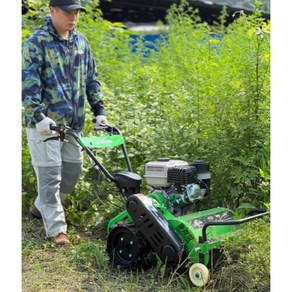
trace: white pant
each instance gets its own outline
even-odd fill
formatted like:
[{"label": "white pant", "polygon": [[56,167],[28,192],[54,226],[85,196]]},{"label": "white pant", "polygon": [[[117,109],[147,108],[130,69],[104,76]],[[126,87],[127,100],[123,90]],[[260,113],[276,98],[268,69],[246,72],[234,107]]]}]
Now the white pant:
[{"label": "white pant", "polygon": [[44,136],[39,134],[35,128],[27,128],[27,137],[32,163],[36,173],[38,188],[38,195],[35,201],[35,205],[42,215],[44,225],[47,237],[51,237],[56,235],[61,232],[67,232],[67,227],[62,202],[68,193],[72,192],[77,182],[82,169],[83,156],[80,148],[74,138],[70,136],[66,136],[67,142],[62,142],[58,140],[50,140],[44,143],[44,140],[51,136]]}]

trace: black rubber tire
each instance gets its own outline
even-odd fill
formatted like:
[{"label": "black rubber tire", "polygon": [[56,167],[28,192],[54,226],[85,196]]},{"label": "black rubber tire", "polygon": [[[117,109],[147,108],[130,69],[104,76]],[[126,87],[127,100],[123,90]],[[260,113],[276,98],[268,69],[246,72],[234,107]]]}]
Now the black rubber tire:
[{"label": "black rubber tire", "polygon": [[111,230],[108,236],[107,243],[107,251],[111,263],[122,268],[129,269],[135,269],[140,268],[144,264],[146,256],[149,254],[150,249],[148,245],[144,239],[141,233],[137,231],[136,227],[133,225],[121,225],[116,227]]}]

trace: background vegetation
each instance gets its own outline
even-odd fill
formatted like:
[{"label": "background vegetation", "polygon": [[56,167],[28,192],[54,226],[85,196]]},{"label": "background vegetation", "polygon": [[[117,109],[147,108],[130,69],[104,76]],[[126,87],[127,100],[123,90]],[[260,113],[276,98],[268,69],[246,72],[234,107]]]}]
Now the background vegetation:
[{"label": "background vegetation", "polygon": [[[155,44],[155,50],[150,50],[142,35],[135,35],[137,41],[133,41],[134,33],[119,23],[111,23],[102,19],[97,0],[82,1],[88,10],[80,16],[78,28],[89,40],[96,60],[109,122],[119,127],[124,134],[133,169],[143,177],[145,163],[160,157],[178,158],[191,162],[197,159],[204,159],[210,162],[212,178],[212,197],[201,206],[206,208],[220,205],[240,210],[252,207],[266,207],[270,200],[270,25],[261,17],[260,2],[256,2],[255,13],[248,16],[242,12],[238,12],[233,23],[227,24],[225,9],[215,25],[209,25],[201,21],[198,13],[184,1],[179,5],[173,5],[168,13],[167,22],[169,28]],[[91,168],[91,163],[85,158],[84,170],[75,191],[68,198],[66,212],[72,239],[78,244],[68,252],[75,254],[73,260],[81,270],[85,270],[96,285],[98,274],[92,268],[105,269],[105,262],[96,267],[98,253],[94,252],[104,245],[106,221],[123,208],[123,202],[113,186],[108,185],[97,171]],[[220,269],[218,280],[211,285],[223,285],[228,292],[237,283],[239,291],[263,291],[269,287],[269,222],[260,220],[246,232],[246,236],[230,243],[227,253],[231,269]],[[23,132],[22,167],[23,171],[22,184],[23,213],[25,218],[29,206],[36,196],[36,180],[31,164],[24,130]],[[41,24],[48,11],[44,0],[27,1],[30,10],[23,16],[23,42]],[[34,251],[49,250],[40,234],[34,237],[24,230],[23,250],[24,268]],[[105,153],[96,153],[111,171],[124,167],[121,154],[112,151]],[[89,107],[84,134],[93,133],[91,113]],[[185,290],[190,289],[184,278],[178,277],[173,285]],[[134,290],[140,285],[141,275],[130,276]],[[26,222],[23,226],[33,230],[37,225],[32,227]],[[120,283],[123,291],[133,291]],[[232,270],[239,271],[239,281],[236,273],[230,274]],[[253,268],[263,272],[253,274]],[[247,278],[246,287],[240,286]],[[169,281],[163,276],[163,285]],[[107,291],[113,287],[105,285]],[[121,272],[117,277],[123,277]]]}]

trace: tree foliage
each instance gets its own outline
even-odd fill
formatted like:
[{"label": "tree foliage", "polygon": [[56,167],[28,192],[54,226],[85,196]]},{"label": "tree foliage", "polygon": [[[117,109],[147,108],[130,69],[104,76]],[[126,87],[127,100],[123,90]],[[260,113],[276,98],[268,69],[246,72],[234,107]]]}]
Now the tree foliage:
[{"label": "tree foliage", "polygon": [[[84,3],[88,12],[81,15],[77,28],[86,35],[91,45],[96,60],[109,122],[118,126],[124,134],[128,150],[134,170],[143,177],[145,162],[161,157],[178,158],[191,162],[197,159],[204,159],[210,161],[212,178],[212,196],[211,205],[222,205],[235,208],[243,202],[247,202],[259,207],[269,202],[270,150],[270,46],[269,23],[261,17],[260,6],[257,6],[254,14],[248,16],[241,12],[236,13],[234,22],[226,25],[226,10],[223,10],[218,22],[211,26],[201,21],[198,12],[184,1],[179,5],[173,5],[167,15],[168,32],[161,34],[160,40],[156,41],[154,50],[149,50],[149,46],[143,39],[143,34],[138,35],[137,41],[133,43],[134,32],[125,28],[122,23],[111,23],[103,19],[97,1],[89,0]],[[83,174],[71,199],[74,203],[70,213],[75,215],[89,208],[99,200],[96,195],[107,197],[106,189],[97,190],[96,176],[90,168],[90,163],[86,159]],[[23,42],[41,24],[47,12],[44,0],[28,0],[29,12],[23,15]],[[31,167],[26,141],[25,132],[23,132],[23,189],[24,207],[33,200],[36,192],[34,174]],[[100,153],[99,157],[111,167],[122,159],[121,155],[115,155],[105,158]],[[93,132],[91,121],[92,115],[88,107],[85,134]]]},{"label": "tree foliage", "polygon": [[[255,13],[248,16],[241,12],[236,13],[234,22],[226,24],[226,9],[212,26],[201,21],[198,11],[189,6],[186,1],[172,6],[167,15],[168,31],[161,33],[161,38],[151,46],[156,48],[149,51],[149,44],[145,42],[143,34],[138,34],[126,28],[120,23],[112,23],[103,19],[96,0],[83,1],[88,13],[82,13],[77,27],[89,40],[96,60],[109,122],[119,127],[123,132],[134,171],[144,177],[144,163],[162,157],[182,159],[191,162],[197,159],[204,159],[210,161],[212,180],[212,196],[206,207],[223,206],[234,209],[241,205],[241,210],[252,205],[258,207],[266,206],[270,200],[270,23],[261,17],[260,2],[256,1]],[[263,228],[256,223],[245,229],[243,236],[233,240],[226,247],[227,254],[232,262],[231,269],[222,270],[214,285],[226,288],[244,285],[241,291],[260,291],[269,285],[269,225],[265,223]],[[84,170],[74,192],[69,196],[66,211],[67,222],[77,227],[105,230],[105,225],[112,216],[124,208],[116,189],[108,184],[85,157]],[[23,130],[22,161],[22,187],[23,209],[27,210],[37,194],[35,174],[31,165],[25,130]],[[27,10],[23,17],[22,37],[24,42],[42,23],[44,16],[48,14],[46,0],[24,0]],[[98,159],[113,171],[124,166],[122,154],[115,151],[97,152]],[[91,121],[92,113],[88,107],[84,135],[94,134]],[[254,228],[260,228],[261,232],[254,235]]]}]

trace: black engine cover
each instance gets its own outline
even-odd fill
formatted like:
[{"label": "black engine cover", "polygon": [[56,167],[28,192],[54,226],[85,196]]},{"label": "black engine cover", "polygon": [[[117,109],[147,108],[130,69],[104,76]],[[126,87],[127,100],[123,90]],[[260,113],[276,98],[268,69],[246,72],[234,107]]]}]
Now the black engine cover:
[{"label": "black engine cover", "polygon": [[187,257],[183,251],[183,243],[179,236],[171,229],[171,227],[166,220],[157,209],[153,205],[151,200],[146,196],[142,194],[136,194],[129,197],[127,201],[127,210],[133,220],[136,227],[143,235],[149,244],[152,248],[164,262],[171,266],[175,266],[179,264],[180,260],[183,260]]}]

